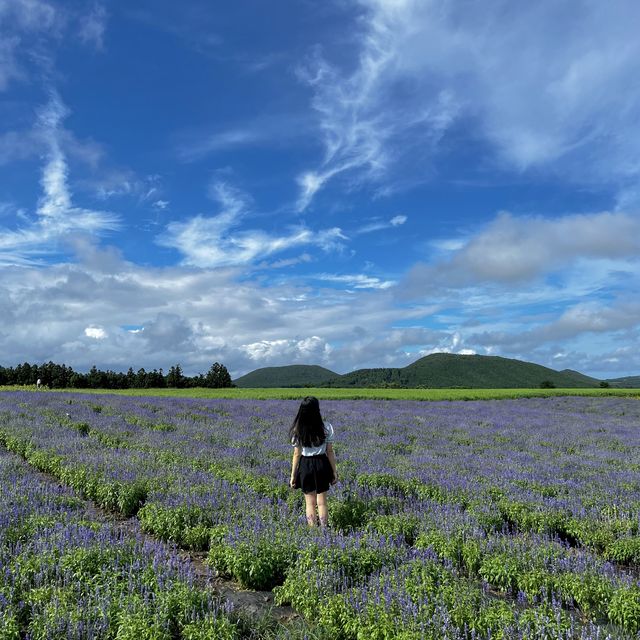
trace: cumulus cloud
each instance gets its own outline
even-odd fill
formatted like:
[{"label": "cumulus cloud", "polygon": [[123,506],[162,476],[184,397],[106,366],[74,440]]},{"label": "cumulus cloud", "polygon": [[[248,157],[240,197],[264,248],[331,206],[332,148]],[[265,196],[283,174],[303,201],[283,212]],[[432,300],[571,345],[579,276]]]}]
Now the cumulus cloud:
[{"label": "cumulus cloud", "polygon": [[640,170],[640,143],[633,133],[640,118],[640,86],[636,61],[640,53],[640,42],[635,36],[635,27],[640,9],[632,0],[624,0],[612,6],[581,0],[572,4],[544,2],[509,8],[500,0],[489,0],[480,4],[434,0],[429,2],[360,0],[360,28],[352,32],[358,56],[355,66],[350,62],[342,68],[316,50],[299,74],[313,92],[312,105],[317,115],[326,155],[320,165],[299,175],[301,210],[329,180],[341,174],[352,180],[379,179],[387,174],[399,157],[420,147],[430,156],[446,133],[457,127],[470,129],[493,149],[493,156],[515,171],[541,168],[579,182],[601,182],[617,188],[637,184]]},{"label": "cumulus cloud", "polygon": [[240,346],[251,360],[260,362],[262,366],[272,363],[282,364],[287,363],[325,363],[332,350],[330,345],[323,339],[315,335],[301,339],[292,339],[264,340]]},{"label": "cumulus cloud", "polygon": [[606,259],[636,261],[640,255],[640,218],[621,212],[571,215],[554,218],[524,216],[516,217],[504,211],[477,233],[459,241],[444,242],[439,245],[441,256],[434,263],[415,266],[405,282],[406,290],[415,293],[441,287],[460,287],[496,283],[506,285],[528,282],[580,262]]},{"label": "cumulus cloud", "polygon": [[[206,370],[213,361],[224,362],[236,377],[259,366],[282,365],[290,362],[323,364],[341,372],[369,361],[371,357],[386,350],[378,350],[389,326],[395,321],[417,319],[434,310],[426,306],[406,306],[399,314],[388,291],[360,289],[350,293],[337,289],[312,290],[303,283],[266,283],[249,279],[233,269],[204,270],[181,267],[156,268],[139,266],[122,259],[117,253],[80,242],[77,246],[78,263],[44,266],[0,267],[0,312],[5,321],[0,329],[0,348],[4,365],[26,361],[61,361],[83,371],[95,363],[118,370],[133,367],[165,368],[178,362],[191,374]],[[385,358],[407,363],[398,338]],[[412,332],[403,334],[423,348],[433,344],[421,342],[428,334]],[[363,330],[354,333],[354,320]],[[133,332],[132,327],[145,329]]]},{"label": "cumulus cloud", "polygon": [[523,330],[521,324],[514,323],[503,331],[489,330],[478,333],[469,333],[467,338],[471,343],[484,347],[507,349],[520,353],[527,353],[552,344],[562,345],[580,336],[598,334],[613,334],[637,329],[640,325],[640,301],[616,300],[608,304],[593,301],[576,303],[567,307],[559,316],[533,323],[534,327]]},{"label": "cumulus cloud", "polygon": [[[450,297],[432,297],[429,304],[398,304],[391,289],[310,288],[302,282],[269,283],[251,279],[232,268],[208,270],[179,267],[152,268],[129,263],[113,250],[97,248],[83,240],[76,245],[78,263],[44,266],[0,267],[0,313],[4,320],[0,333],[3,366],[25,361],[57,361],[85,371],[93,364],[121,370],[129,367],[164,368],[179,362],[189,374],[206,371],[213,361],[224,362],[235,377],[258,367],[294,363],[321,364],[341,373],[358,367],[403,366],[426,354],[437,352],[494,354],[524,358],[559,368],[575,368],[589,373],[606,370],[631,374],[638,359],[631,353],[626,360],[620,351],[617,369],[611,361],[598,369],[597,353],[610,354],[638,341],[640,309],[634,299],[568,304],[559,312],[547,307],[544,314],[532,312],[526,299],[516,303],[511,295],[459,301]],[[586,348],[580,340],[593,341],[598,338],[597,348]],[[427,317],[431,328],[422,326]],[[552,358],[562,351],[563,358]]]},{"label": "cumulus cloud", "polygon": [[86,336],[97,340],[101,340],[107,338],[107,334],[105,330],[101,327],[93,326],[85,327],[84,334]]},{"label": "cumulus cloud", "polygon": [[213,216],[198,215],[183,221],[174,221],[168,225],[165,232],[156,239],[159,245],[177,249],[184,257],[182,262],[186,265],[207,268],[247,264],[259,259],[294,248],[309,245],[315,245],[326,251],[335,250],[347,239],[338,227],[313,231],[306,227],[292,227],[288,234],[273,235],[258,229],[241,228],[248,215],[250,202],[246,195],[224,182],[216,181],[212,187],[212,195],[220,207],[220,212]]}]

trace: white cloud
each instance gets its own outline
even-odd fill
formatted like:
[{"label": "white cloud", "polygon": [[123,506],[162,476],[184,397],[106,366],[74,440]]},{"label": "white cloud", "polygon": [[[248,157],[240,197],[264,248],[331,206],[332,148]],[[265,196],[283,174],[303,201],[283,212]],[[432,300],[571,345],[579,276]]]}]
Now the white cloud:
[{"label": "white cloud", "polygon": [[301,189],[297,204],[298,211],[304,211],[308,206],[317,192],[321,189],[325,182],[329,180],[336,172],[332,171],[321,173],[310,171],[298,176],[297,181]]},{"label": "white cloud", "polygon": [[[528,304],[532,296],[507,294],[467,300],[467,292],[460,298],[434,295],[428,305],[398,304],[390,289],[354,289],[348,292],[332,287],[322,289],[289,282],[268,283],[260,279],[250,280],[245,270],[221,269],[156,268],[133,265],[114,252],[79,242],[78,263],[44,266],[0,267],[0,348],[4,365],[53,360],[87,371],[94,362],[105,368],[165,368],[179,361],[188,373],[205,372],[213,361],[224,362],[235,377],[258,367],[296,363],[321,364],[340,373],[358,367],[403,366],[423,355],[435,352],[469,353],[474,352],[519,357],[552,366],[556,363],[588,373],[599,371],[597,354],[621,359],[617,367],[610,361],[604,368],[614,373],[629,374],[640,372],[640,358],[635,347],[640,336],[640,309],[635,299],[568,304],[559,312],[545,305],[545,313],[535,313]],[[563,360],[552,358],[560,351],[567,354]],[[435,329],[422,327],[425,317]]]},{"label": "white cloud", "polygon": [[479,232],[458,242],[452,241],[438,245],[439,251],[450,250],[431,264],[414,267],[407,281],[408,289],[416,291],[439,287],[461,287],[484,283],[501,283],[505,285],[528,281],[580,263],[606,259],[636,262],[640,256],[640,218],[619,212],[605,212],[593,214],[579,214],[550,218],[527,216],[516,217],[504,211]]},{"label": "white cloud", "polygon": [[324,273],[315,276],[318,280],[343,284],[348,287],[355,289],[387,289],[393,286],[397,282],[390,280],[382,280],[376,277],[363,274],[354,274],[346,275],[330,274]]},{"label": "white cloud", "polygon": [[220,213],[214,216],[197,215],[182,222],[173,221],[168,225],[165,233],[158,237],[157,241],[160,245],[177,249],[184,257],[183,261],[185,265],[207,268],[248,264],[256,260],[297,247],[308,245],[315,245],[326,251],[337,250],[346,238],[338,227],[313,231],[305,227],[293,227],[287,235],[272,235],[261,230],[240,228],[248,215],[249,201],[245,195],[224,182],[217,181],[212,186],[211,194],[220,206]]},{"label": "white cloud", "polygon": [[222,130],[207,128],[194,128],[178,133],[175,137],[175,145],[178,158],[183,162],[197,162],[211,155],[242,148],[270,146],[279,147],[285,146],[307,135],[309,125],[307,116],[296,113],[277,112],[279,113],[263,113],[252,119],[245,119],[240,123],[228,127]]},{"label": "white cloud", "polygon": [[102,340],[106,338],[107,334],[103,327],[95,326],[89,326],[84,329],[84,335],[90,338],[98,340]]},{"label": "white cloud", "polygon": [[[475,138],[481,137],[507,166],[518,171],[540,168],[580,183],[603,183],[617,189],[637,187],[640,170],[640,143],[635,133],[640,116],[640,89],[636,61],[640,55],[640,43],[634,31],[640,12],[637,2],[626,0],[610,5],[580,0],[572,4],[543,2],[508,9],[501,0],[491,0],[478,4],[433,0],[428,2],[360,0],[359,28],[352,31],[357,57],[355,68],[350,60],[343,69],[329,63],[318,50],[299,76],[313,91],[312,105],[317,114],[325,151],[324,161],[316,169],[303,173],[299,180],[301,186],[300,207],[305,208],[320,189],[340,173],[352,180],[377,179],[388,175],[396,160],[419,149],[429,158],[444,134],[454,126],[471,129]],[[423,168],[426,162],[413,162]]]},{"label": "white cloud", "polygon": [[288,339],[264,340],[241,346],[251,360],[260,362],[264,366],[270,363],[286,364],[305,363],[317,363],[326,361],[332,350],[329,344],[317,335],[302,339]]},{"label": "white cloud", "polygon": [[104,6],[100,2],[95,2],[88,13],[80,18],[80,24],[79,33],[81,41],[86,44],[90,44],[97,50],[102,51],[104,48],[104,35],[106,30],[107,12]]},{"label": "white cloud", "polygon": [[0,5],[0,91],[6,90],[12,80],[20,80],[26,76],[24,65],[19,61],[20,56],[26,49],[23,41],[29,41],[33,34],[44,33],[54,36],[62,18],[52,3],[41,0],[1,0]]},{"label": "white cloud", "polygon": [[364,225],[357,229],[356,233],[361,234],[369,233],[386,229],[398,227],[406,223],[408,218],[404,215],[397,215],[387,221],[376,219],[369,223]]},{"label": "white cloud", "polygon": [[[245,270],[221,269],[155,268],[138,266],[123,260],[116,252],[82,243],[78,245],[78,263],[46,266],[0,267],[0,314],[3,318],[0,336],[3,365],[27,361],[61,361],[85,371],[94,363],[114,369],[167,367],[179,361],[188,372],[204,371],[215,361],[224,362],[236,376],[260,366],[283,365],[292,362],[320,363],[340,371],[366,364],[373,356],[407,363],[397,340],[380,349],[389,326],[396,321],[422,317],[433,309],[410,304],[398,311],[388,291],[359,289],[349,293],[331,287],[319,292],[302,283],[267,283],[258,278],[249,280]],[[410,340],[424,340],[425,332],[402,332]],[[108,338],[100,339],[98,330],[104,331]],[[145,327],[135,334],[130,330]]]},{"label": "white cloud", "polygon": [[21,228],[14,230],[0,228],[0,263],[24,263],[34,256],[55,252],[58,248],[57,243],[71,234],[76,233],[98,234],[118,227],[117,217],[110,213],[82,208],[73,204],[71,193],[68,186],[68,166],[60,139],[61,124],[67,114],[66,108],[55,91],[51,91],[50,100],[38,113],[37,130],[47,150],[41,180],[42,194],[38,202],[35,220]]}]

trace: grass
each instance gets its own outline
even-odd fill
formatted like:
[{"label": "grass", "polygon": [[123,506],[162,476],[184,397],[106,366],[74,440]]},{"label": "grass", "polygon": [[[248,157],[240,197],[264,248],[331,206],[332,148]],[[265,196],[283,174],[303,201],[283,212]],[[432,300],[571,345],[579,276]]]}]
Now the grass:
[{"label": "grass", "polygon": [[[89,389],[62,389],[57,391],[149,397],[211,398],[261,399],[300,399],[307,395],[313,395],[321,399],[341,399],[345,400],[366,399],[437,401],[450,400],[481,400],[560,396],[585,396],[598,397],[613,396],[640,397],[640,389],[591,388],[553,389],[432,389],[336,388],[233,388],[221,389],[193,388],[191,389],[137,389],[115,390]],[[36,391],[35,386],[0,386],[0,391]]]}]

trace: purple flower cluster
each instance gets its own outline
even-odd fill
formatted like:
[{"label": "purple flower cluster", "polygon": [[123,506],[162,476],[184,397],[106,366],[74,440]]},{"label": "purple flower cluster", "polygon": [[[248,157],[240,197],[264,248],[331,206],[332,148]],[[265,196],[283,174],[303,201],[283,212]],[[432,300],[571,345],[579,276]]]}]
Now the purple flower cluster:
[{"label": "purple flower cluster", "polygon": [[133,638],[128,629],[144,624],[159,631],[154,637],[178,638],[186,628],[206,627],[215,624],[226,633],[223,638],[235,638],[234,626],[227,617],[231,610],[209,590],[197,586],[193,567],[179,556],[175,548],[148,540],[141,533],[133,534],[94,519],[80,499],[68,488],[49,482],[16,456],[0,448],[0,637],[6,640],[23,638],[55,640],[72,639]]},{"label": "purple flower cluster", "polygon": [[0,440],[39,468],[53,474],[107,508],[136,514],[145,530],[189,548],[208,550],[213,568],[257,589],[279,585],[278,596],[344,638],[357,637],[357,627],[387,629],[370,637],[421,637],[606,638],[606,632],[625,638],[640,629],[640,591],[634,567],[640,562],[640,430],[640,404],[636,399],[573,397],[457,402],[323,401],[322,410],[337,432],[336,450],[341,481],[329,497],[331,532],[307,531],[300,495],[287,489],[291,451],[286,432],[298,406],[296,401],[162,399],[17,392],[0,395]]}]

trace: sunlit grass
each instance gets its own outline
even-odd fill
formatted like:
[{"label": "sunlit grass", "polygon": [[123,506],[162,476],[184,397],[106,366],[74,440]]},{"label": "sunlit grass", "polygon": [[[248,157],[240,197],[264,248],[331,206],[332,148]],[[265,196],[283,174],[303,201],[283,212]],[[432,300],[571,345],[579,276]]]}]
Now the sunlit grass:
[{"label": "sunlit grass", "polygon": [[[198,388],[188,389],[136,389],[116,390],[76,389],[54,390],[84,393],[102,393],[132,396],[198,398],[276,399],[300,399],[307,395],[313,395],[321,399],[342,399],[347,400],[364,399],[442,401],[447,400],[481,400],[560,396],[587,396],[598,397],[611,396],[640,397],[640,389],[592,388],[568,389],[441,389],[321,388],[230,388],[220,389]],[[37,391],[35,386],[0,386],[0,391],[21,391],[28,390],[40,393],[47,393],[52,391],[46,390]]]}]

